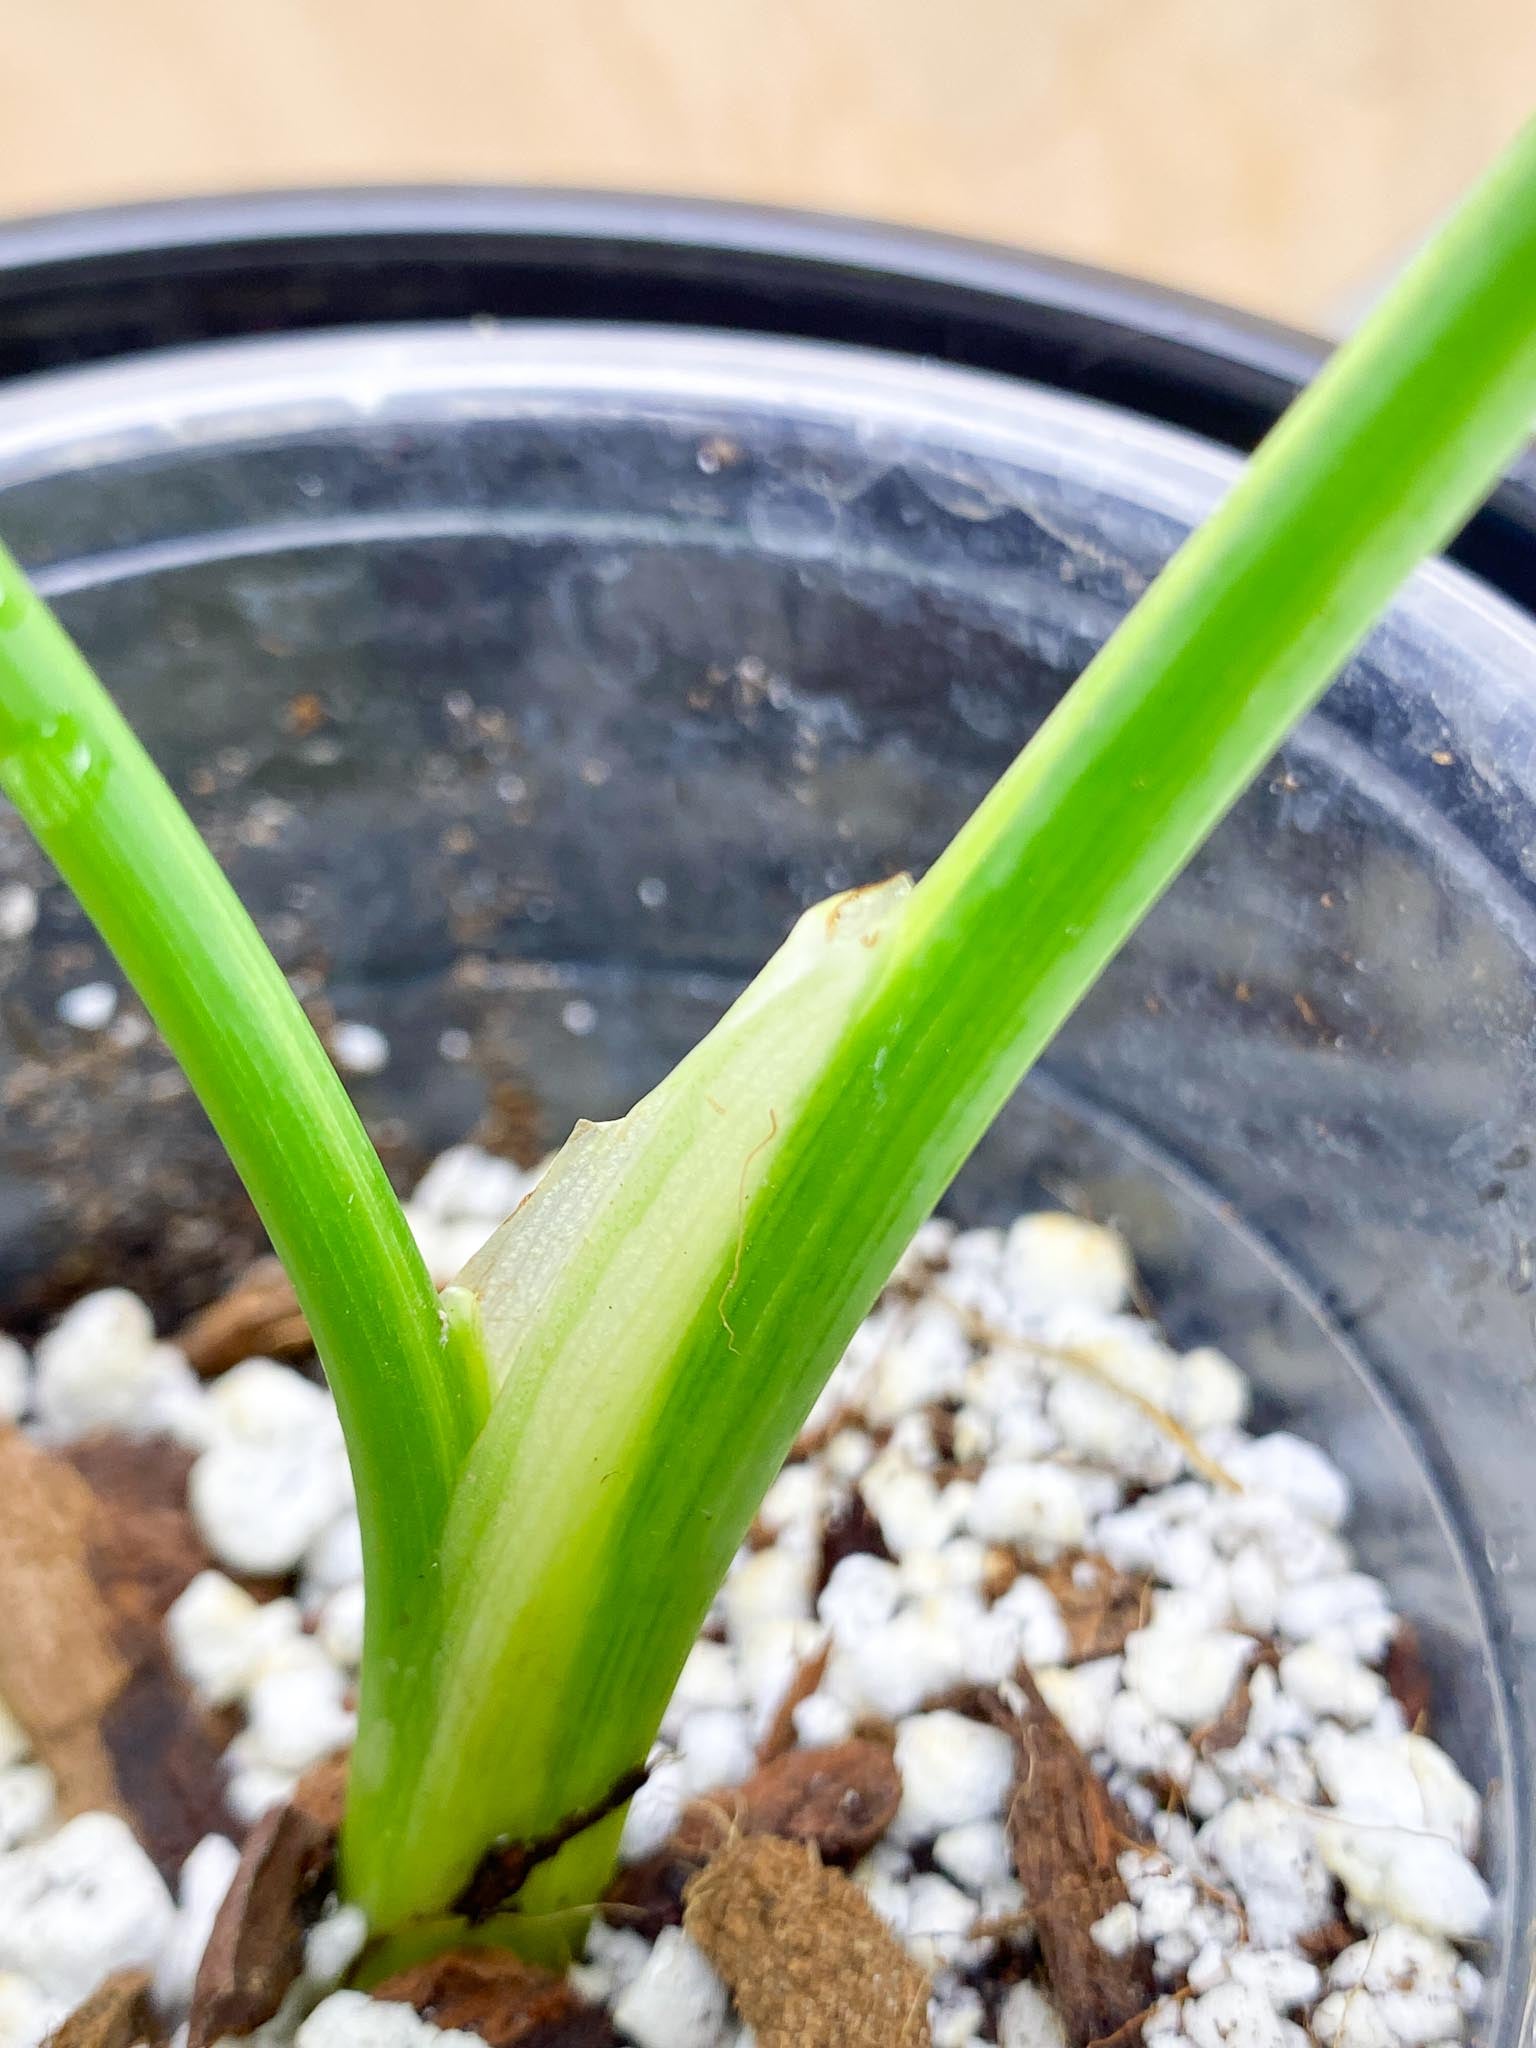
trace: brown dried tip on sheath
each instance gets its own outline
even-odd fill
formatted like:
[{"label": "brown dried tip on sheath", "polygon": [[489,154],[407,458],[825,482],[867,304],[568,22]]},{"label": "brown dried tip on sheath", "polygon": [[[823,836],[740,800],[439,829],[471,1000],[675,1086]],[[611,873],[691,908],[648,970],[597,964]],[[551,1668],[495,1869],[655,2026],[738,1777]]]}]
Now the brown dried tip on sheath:
[{"label": "brown dried tip on sheath", "polygon": [[688,1887],[684,1925],[731,1991],[737,2011],[754,2032],[757,2048],[932,2048],[928,2014],[929,1980],[854,1882],[840,1871],[823,1866],[812,1848],[767,1836],[741,1838],[725,1846]]}]

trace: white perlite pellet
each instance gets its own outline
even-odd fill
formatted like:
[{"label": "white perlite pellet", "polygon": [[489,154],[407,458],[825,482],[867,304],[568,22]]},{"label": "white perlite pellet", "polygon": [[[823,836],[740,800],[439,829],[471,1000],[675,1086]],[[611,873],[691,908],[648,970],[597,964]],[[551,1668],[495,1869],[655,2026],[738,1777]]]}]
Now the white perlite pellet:
[{"label": "white perlite pellet", "polygon": [[349,1747],[355,1728],[355,1716],[344,1704],[346,1677],[313,1639],[303,1638],[293,1645],[292,1661],[264,1671],[245,1695],[246,1725],[229,1746],[228,1761],[234,1767],[254,1767],[297,1777],[314,1764]]},{"label": "white perlite pellet", "polygon": [[477,2034],[438,2028],[420,2018],[409,2004],[374,2000],[359,1992],[337,1990],[321,2002],[298,2027],[295,2048],[485,2048]]},{"label": "white perlite pellet", "polygon": [[435,1282],[440,1286],[454,1279],[466,1263],[536,1184],[541,1168],[526,1173],[470,1144],[450,1148],[434,1161],[406,1204],[406,1215]]},{"label": "white perlite pellet", "polygon": [[29,936],[36,927],[39,907],[36,891],[25,883],[13,882],[0,887],[0,940],[13,944]]},{"label": "white perlite pellet", "polygon": [[933,1838],[931,1854],[938,1870],[978,1898],[990,1888],[1007,1883],[1012,1873],[1012,1859],[1004,1827],[1000,1821],[977,1820],[945,1827]]},{"label": "white perlite pellet", "polygon": [[53,1443],[108,1428],[136,1437],[167,1433],[198,1443],[206,1405],[201,1384],[179,1350],[155,1340],[153,1320],[143,1302],[126,1290],[113,1288],[90,1294],[72,1306],[36,1347],[33,1392],[38,1435]]},{"label": "white perlite pellet", "polygon": [[308,1984],[327,1992],[338,1984],[364,1949],[368,1935],[368,1922],[360,1908],[343,1904],[333,1899],[326,1910],[305,1936],[303,1974]]},{"label": "white perlite pellet", "polygon": [[381,1072],[388,1063],[391,1050],[388,1038],[375,1027],[358,1021],[341,1020],[331,1028],[330,1048],[337,1066],[344,1071],[360,1075],[371,1075]]},{"label": "white perlite pellet", "polygon": [[1242,1900],[1251,1941],[1264,1948],[1289,1946],[1330,1917],[1332,1894],[1330,1879],[1316,1848],[1316,1830],[1310,1815],[1274,1798],[1234,1799],[1200,1831],[1200,1846]]},{"label": "white perlite pellet", "polygon": [[902,1802],[891,1828],[892,1839],[905,1843],[931,1841],[945,1829],[1001,1816],[1016,1773],[1013,1746],[1007,1734],[947,1710],[914,1715],[897,1723],[894,1757],[903,1788]]},{"label": "white perlite pellet", "polygon": [[1069,2048],[1060,2016],[1047,1997],[1032,1983],[1025,1981],[1013,1987],[1004,1999],[1000,2013],[997,2040],[1000,2048]]},{"label": "white perlite pellet", "polygon": [[976,1535],[990,1542],[1009,1544],[1048,1560],[1064,1549],[1081,1546],[1087,1534],[1088,1518],[1081,1490],[1064,1467],[1046,1462],[1019,1464],[1009,1462],[990,1466],[975,1487],[968,1509],[968,1525]]},{"label": "white perlite pellet", "polygon": [[[892,1722],[902,1797],[894,1825],[854,1875],[932,1979],[933,2048],[1064,2048],[1060,2018],[1039,1981],[1014,1984],[993,2021],[964,1973],[1032,1933],[1004,1828],[1017,1761],[1007,1735],[936,1702],[957,1686],[1005,1686],[1023,1661],[1048,1703],[1154,1840],[1119,1859],[1128,1897],[1094,1926],[1106,1958],[1143,1947],[1166,1997],[1145,2021],[1146,2048],[1443,2048],[1465,2037],[1481,1981],[1454,1945],[1484,1932],[1492,1906],[1475,1864],[1481,1802],[1438,1745],[1408,1731],[1376,1668],[1399,1625],[1385,1587],[1359,1570],[1342,1535],[1349,1487],[1324,1453],[1292,1433],[1248,1434],[1249,1387],[1234,1361],[1210,1346],[1180,1356],[1127,1312],[1132,1269],[1119,1236],[1073,1217],[1025,1216],[1005,1231],[926,1224],[898,1268],[914,1299],[890,1295],[859,1330],[814,1412],[821,1447],[787,1467],[761,1504],[758,1547],[743,1550],[680,1678],[622,1837],[626,1861],[662,1846],[690,1799],[741,1779],[807,1660],[825,1658],[821,1681],[792,1708],[794,1735],[807,1748],[846,1740],[868,1718]],[[230,1811],[246,1823],[286,1796],[304,1766],[349,1741],[363,1618],[359,1530],[333,1405],[324,1389],[270,1360],[252,1359],[205,1388],[131,1294],[109,1289],[80,1301],[38,1345],[35,1359],[0,1339],[0,1413],[58,1442],[99,1427],[171,1431],[195,1450],[192,1509],[220,1567],[195,1578],[166,1616],[169,1653],[200,1698],[244,1716],[228,1758]],[[118,1819],[100,1814],[55,1825],[51,1781],[0,1702],[0,2048],[34,2048],[109,1968],[142,1962],[174,2022],[234,1861],[232,1845],[210,1836],[187,1859],[175,1902]],[[633,2048],[753,2048],[705,1958],[678,1929],[655,1943],[598,1920],[572,1982],[610,2008]],[[302,1980],[262,2037],[266,2048],[444,2048],[443,2033],[403,2007],[335,1989],[367,1938],[360,1914],[334,1904],[307,1935]],[[407,1209],[434,1277],[448,1281],[538,1179],[466,1145],[441,1156]],[[1152,1581],[1140,1623],[1120,1654],[1074,1664],[1063,1609],[1039,1574],[1080,1549]],[[821,1585],[822,1533],[858,1490],[890,1556],[848,1555]],[[1323,1974],[1294,1944],[1334,1913],[1336,1880],[1362,1936]],[[1219,1487],[1139,1403],[1152,1401],[1196,1437],[1238,1488]],[[1246,1681],[1250,1711],[1240,1741],[1201,1754],[1202,1734]],[[228,1575],[294,1570],[298,1597],[257,1604]]]},{"label": "white perlite pellet", "polygon": [[209,1835],[196,1845],[182,1865],[178,1886],[178,1909],[174,1929],[158,1955],[154,1973],[154,1994],[161,2007],[169,2011],[184,2011],[190,2003],[195,1977],[217,1914],[236,1871],[240,1851],[223,1836]]},{"label": "white perlite pellet", "polygon": [[638,1972],[613,2005],[615,2022],[639,2048],[717,2048],[728,2011],[728,1993],[701,1951],[680,1929],[664,1928]]},{"label": "white perlite pellet", "polygon": [[1125,1645],[1123,1675],[1126,1688],[1138,1694],[1151,1712],[1187,1730],[1195,1730],[1216,1720],[1259,1647],[1250,1638],[1228,1630],[1185,1627],[1156,1621],[1151,1627],[1131,1633]]},{"label": "white perlite pellet", "polygon": [[75,2005],[113,1970],[137,1967],[153,1970],[174,1934],[176,1911],[165,1885],[121,1818],[103,1813],[86,1813],[66,1822],[54,1835],[0,1857],[0,1969],[27,1975],[45,1996]]},{"label": "white perlite pellet", "polygon": [[1001,1249],[1000,1279],[1015,1308],[1036,1321],[1065,1306],[1113,1313],[1129,1300],[1134,1276],[1128,1248],[1117,1233],[1064,1213],[1046,1212],[1021,1216],[1009,1227]]},{"label": "white perlite pellet", "polygon": [[30,1403],[30,1362],[24,1348],[12,1338],[0,1335],[0,1424],[19,1422]]},{"label": "white perlite pellet", "polygon": [[192,1469],[189,1500],[203,1537],[221,1562],[241,1573],[272,1574],[294,1570],[310,1544],[352,1504],[351,1482],[334,1407],[325,1391],[270,1360],[250,1359],[214,1382],[206,1400],[210,1445]]},{"label": "white perlite pellet", "polygon": [[117,1009],[118,992],[111,984],[98,981],[78,985],[62,993],[55,1004],[56,1013],[61,1021],[78,1030],[92,1032],[104,1029],[111,1021]]},{"label": "white perlite pellet", "polygon": [[220,1572],[209,1570],[198,1574],[172,1604],[165,1618],[166,1643],[181,1674],[209,1706],[222,1707],[242,1697],[278,1652],[297,1639],[301,1627],[298,1607],[288,1598],[262,1604]]}]

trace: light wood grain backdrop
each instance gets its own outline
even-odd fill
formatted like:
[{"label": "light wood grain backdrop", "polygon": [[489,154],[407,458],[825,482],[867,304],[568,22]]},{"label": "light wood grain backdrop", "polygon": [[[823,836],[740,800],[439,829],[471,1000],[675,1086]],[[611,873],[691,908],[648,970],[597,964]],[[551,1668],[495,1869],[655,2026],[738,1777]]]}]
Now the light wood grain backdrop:
[{"label": "light wood grain backdrop", "polygon": [[0,126],[0,211],[15,213],[102,199],[280,183],[425,178],[557,181],[710,193],[848,210],[975,232],[1140,272],[1303,321],[1328,321],[1393,264],[1536,103],[1536,0],[252,0],[6,0],[6,119]]}]

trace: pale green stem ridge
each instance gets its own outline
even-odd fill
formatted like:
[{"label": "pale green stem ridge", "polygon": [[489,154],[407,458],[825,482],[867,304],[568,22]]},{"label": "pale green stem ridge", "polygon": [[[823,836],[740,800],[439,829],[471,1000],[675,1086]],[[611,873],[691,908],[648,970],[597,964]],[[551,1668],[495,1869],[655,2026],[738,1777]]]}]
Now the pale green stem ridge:
[{"label": "pale green stem ridge", "polygon": [[[356,1746],[345,1864],[348,1885],[378,1926],[445,1906],[464,1875],[466,1848],[492,1834],[525,1840],[546,1832],[572,1807],[549,1804],[574,1741],[599,1789],[584,1805],[594,1808],[634,1757],[631,1717],[572,1726],[569,1657],[585,1645],[589,1606],[639,1473],[654,1472],[660,1452],[671,1482],[691,1492],[698,1477],[688,1438],[669,1439],[656,1419],[671,1390],[663,1365],[696,1309],[713,1336],[709,1365],[717,1395],[764,1372],[760,1355],[734,1331],[731,1292],[746,1254],[747,1213],[775,1175],[781,1143],[875,978],[911,891],[904,878],[809,913],[727,1017],[622,1123],[579,1127],[532,1196],[465,1270],[460,1284],[479,1292],[488,1357],[500,1384],[484,1434],[459,1486],[443,1541],[444,1628],[440,1655],[406,1722],[365,1713]],[[654,1577],[643,1589],[647,1635],[697,1627],[696,1600]],[[592,1846],[583,1836],[560,1859],[563,1874],[586,1868]],[[659,1574],[670,1567],[648,1537],[641,1544]],[[530,1904],[557,1876],[554,1865],[531,1887]],[[708,1484],[734,1489],[736,1473],[718,1470]]]}]

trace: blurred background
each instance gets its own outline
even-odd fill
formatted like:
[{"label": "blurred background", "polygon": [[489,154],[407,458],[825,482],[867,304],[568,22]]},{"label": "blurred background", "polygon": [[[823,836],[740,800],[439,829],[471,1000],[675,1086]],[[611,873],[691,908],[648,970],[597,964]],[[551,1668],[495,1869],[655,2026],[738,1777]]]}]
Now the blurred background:
[{"label": "blurred background", "polygon": [[7,120],[0,132],[0,211],[11,214],[154,195],[325,182],[443,180],[556,182],[715,195],[853,212],[976,234],[1137,273],[1325,331],[1346,323],[1536,102],[1536,0],[559,0],[260,0],[52,0],[46,5],[9,8]]}]

